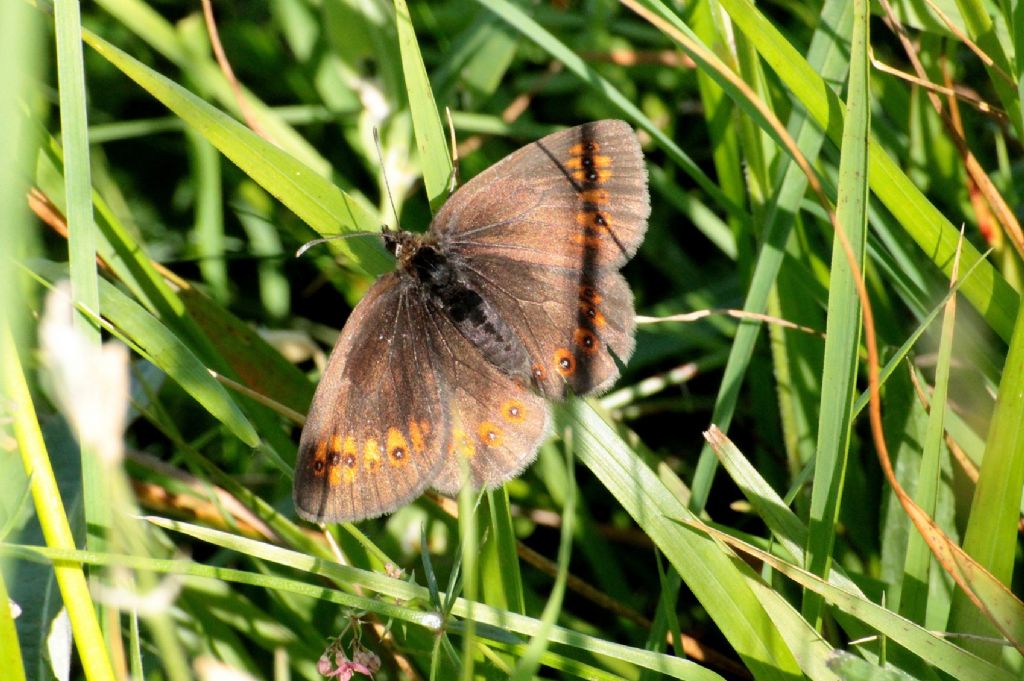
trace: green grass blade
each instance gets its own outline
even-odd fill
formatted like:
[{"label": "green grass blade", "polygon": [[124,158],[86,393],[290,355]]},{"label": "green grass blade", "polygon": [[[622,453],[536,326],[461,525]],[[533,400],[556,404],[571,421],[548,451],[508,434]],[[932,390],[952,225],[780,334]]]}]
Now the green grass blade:
[{"label": "green grass blade", "polygon": [[[278,148],[179,85],[150,69],[110,43],[90,33],[85,33],[85,42],[197,130],[221,152],[314,229],[323,234],[357,231],[375,232],[379,230],[380,220],[335,186]],[[392,262],[379,242],[374,240],[351,239],[331,241],[332,246],[353,259],[358,265],[371,274],[378,274],[391,269]]]},{"label": "green grass blade", "polygon": [[[402,603],[429,603],[430,595],[426,588],[374,572],[355,568],[287,549],[199,526],[161,518],[148,517],[152,523],[227,549],[323,577],[339,584],[358,585],[388,598],[380,599],[353,595],[345,591],[326,588],[318,581],[308,583],[200,564],[185,560],[159,560],[80,551],[55,551],[44,548],[0,544],[0,553],[12,552],[24,556],[44,556],[50,560],[69,560],[98,565],[116,564],[134,568],[259,584],[289,591],[398,619],[435,631],[443,624],[437,613],[394,604],[396,600]],[[606,640],[554,625],[548,635],[550,643],[570,646],[592,654],[620,660],[676,678],[697,681],[720,681],[721,677],[697,664],[669,655],[655,653]],[[456,598],[451,613],[461,619],[473,615],[478,626],[478,635],[526,645],[524,637],[535,636],[542,626],[539,620],[498,610],[481,603],[469,604],[464,598]],[[454,630],[458,622],[452,619],[447,625]]]},{"label": "green grass blade", "polygon": [[[31,479],[33,500],[47,546],[60,550],[75,550],[75,543],[39,425],[34,406],[10,330],[0,327],[0,376],[5,399],[10,405],[14,434],[26,473]],[[112,681],[115,677],[82,565],[62,563],[53,565],[57,581],[70,621],[75,641],[86,676],[91,681]]]},{"label": "green grass blade", "polygon": [[[82,32],[79,2],[69,1],[55,3],[54,14],[60,106],[61,133],[66,170],[64,177],[69,238],[69,258],[72,296],[78,306],[99,311],[98,274],[96,267],[96,238],[92,210],[91,168],[87,118],[85,78],[81,38]],[[88,531],[87,540],[90,548],[100,549],[111,526],[111,510],[108,505],[102,475],[94,458],[93,443],[81,441],[82,456],[83,490]],[[91,343],[99,345],[100,337],[99,329],[82,315],[76,314],[74,320],[76,328]]]},{"label": "green grass blade", "polygon": [[795,623],[792,614],[781,613],[784,621],[775,621],[764,608],[745,580],[753,574],[746,566],[738,566],[711,541],[704,541],[671,519],[688,519],[692,515],[601,418],[581,400],[556,409],[557,418],[572,426],[578,456],[652,539],[673,565],[754,675],[760,679],[782,679],[801,672],[779,629]]},{"label": "green grass blade", "polygon": [[432,210],[436,213],[447,199],[453,170],[440,117],[416,38],[414,27],[405,0],[394,0],[399,44],[408,99],[412,117],[417,147],[425,185]]},{"label": "green grass blade", "polygon": [[568,481],[566,488],[566,500],[562,514],[563,520],[557,561],[558,569],[555,581],[545,605],[541,619],[541,628],[533,638],[520,658],[514,672],[511,677],[511,681],[528,681],[534,676],[548,648],[547,636],[556,622],[561,610],[567,582],[574,531],[576,488],[571,447],[567,447],[566,466]]},{"label": "green grass blade", "polygon": [[[1016,553],[1018,525],[1020,515],[1021,491],[1024,486],[1024,421],[1021,417],[1021,396],[1024,392],[1024,313],[1018,318],[1005,363],[994,414],[990,426],[963,545],[965,551],[992,573],[995,579],[1009,585]],[[951,630],[993,634],[987,620],[961,592],[954,599],[950,622]],[[988,604],[994,616],[1008,623],[1016,620],[1019,609],[1000,598]],[[994,654],[990,646],[971,647],[981,654],[984,649],[990,655]]]},{"label": "green grass blade", "polygon": [[[869,12],[864,0],[855,0],[845,124],[841,152],[836,220],[843,233],[834,235],[833,243],[823,372],[821,386],[822,393],[816,449],[817,454],[809,520],[806,565],[812,573],[827,578],[831,563],[835,528],[840,506],[849,450],[852,405],[856,390],[857,364],[861,332],[861,309],[855,278],[863,276],[867,223],[867,163],[870,110],[868,38]],[[802,610],[810,623],[817,623],[820,617],[821,601],[809,594]]]},{"label": "green grass blade", "polygon": [[[955,295],[945,304],[938,356],[927,427],[922,448],[920,465],[912,495],[916,503],[930,516],[936,517],[937,498],[941,472],[941,458],[945,453],[943,439],[945,435],[944,416],[946,409],[956,316],[956,300]],[[909,535],[901,588],[898,597],[891,600],[890,606],[912,621],[923,624],[927,621],[931,559],[931,552],[919,533],[913,532]]]},{"label": "green grass blade", "polygon": [[513,528],[507,488],[503,487],[487,491],[487,504],[486,525],[490,530],[482,547],[480,559],[483,601],[493,606],[521,614],[526,614],[522,579],[517,551],[517,539]]},{"label": "green grass blade", "polygon": [[1014,675],[966,651],[942,637],[861,596],[855,595],[841,588],[825,583],[816,576],[798,567],[785,562],[767,552],[708,528],[703,528],[722,541],[764,561],[805,588],[821,595],[824,600],[845,612],[861,620],[880,633],[925,657],[926,661],[960,681],[1009,681]]},{"label": "green grass blade", "polygon": [[[191,395],[215,418],[219,420],[244,443],[255,448],[260,442],[259,436],[224,387],[212,377],[206,366],[172,333],[148,312],[111,284],[101,280],[100,294],[105,318],[109,320],[114,331]],[[48,263],[36,262],[35,271],[46,276],[52,283],[62,276],[61,268]]]},{"label": "green grass blade", "polygon": [[[776,191],[775,205],[766,218],[767,227],[762,238],[763,244],[755,266],[743,305],[744,311],[760,313],[765,310],[773,286],[783,263],[786,244],[792,229],[792,218],[798,211],[807,187],[807,181],[799,167],[787,158]],[[848,48],[838,38],[851,19],[853,6],[846,0],[835,0],[826,3],[822,10],[820,27],[813,37],[809,57],[817,73],[829,80],[838,80],[845,76],[848,66]],[[712,422],[725,430],[729,427],[761,326],[755,323],[740,324],[729,350],[729,356],[717,396]],[[825,138],[802,111],[794,113],[787,128],[795,138],[801,151],[809,161],[816,160]],[[705,444],[694,478],[691,509],[697,511],[703,508],[710,491],[716,458]]]},{"label": "green grass blade", "polygon": [[[745,33],[790,92],[801,102],[815,122],[826,130],[830,139],[838,145],[842,135],[842,107],[832,90],[778,31],[771,21],[747,0],[723,0],[721,4],[727,10],[739,29]],[[932,262],[948,276],[959,239],[959,232],[942,213],[919,190],[876,139],[872,138],[869,143],[869,181],[871,190],[883,203]],[[964,284],[964,295],[979,311],[993,330],[1006,341],[1010,338],[1019,301],[1017,295],[998,272],[988,263],[982,262],[974,279]],[[962,268],[971,268],[981,257],[977,249],[967,243],[964,248],[961,264]]]}]

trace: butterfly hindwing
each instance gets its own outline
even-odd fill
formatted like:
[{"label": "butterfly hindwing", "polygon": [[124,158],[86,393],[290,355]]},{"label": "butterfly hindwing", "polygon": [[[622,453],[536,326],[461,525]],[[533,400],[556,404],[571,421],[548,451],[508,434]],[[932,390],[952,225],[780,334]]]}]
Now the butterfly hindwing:
[{"label": "butterfly hindwing", "polygon": [[466,263],[463,270],[467,277],[504,318],[520,319],[515,328],[531,359],[531,372],[534,385],[549,399],[562,399],[570,393],[581,395],[598,393],[610,386],[619,375],[617,362],[626,363],[634,350],[634,318],[632,294],[624,278],[613,268],[593,270],[583,277],[579,271],[551,268],[536,268],[495,256],[476,257]]},{"label": "butterfly hindwing", "polygon": [[549,413],[546,401],[521,380],[508,376],[485,359],[478,348],[468,341],[444,315],[438,314],[430,319],[434,329],[431,337],[441,341],[432,354],[438,370],[451,385],[448,448],[444,462],[432,483],[433,487],[444,493],[453,494],[461,488],[465,469],[471,483],[476,488],[496,486],[519,474],[535,458],[538,447],[549,431]]},{"label": "butterfly hindwing", "polygon": [[353,311],[336,344],[313,399],[301,437],[295,474],[294,499],[299,515],[313,521],[342,522],[378,516],[390,512],[420,495],[437,473],[448,448],[450,389],[447,379],[430,356],[436,343],[430,334],[429,311],[417,290],[394,273],[379,279]]}]

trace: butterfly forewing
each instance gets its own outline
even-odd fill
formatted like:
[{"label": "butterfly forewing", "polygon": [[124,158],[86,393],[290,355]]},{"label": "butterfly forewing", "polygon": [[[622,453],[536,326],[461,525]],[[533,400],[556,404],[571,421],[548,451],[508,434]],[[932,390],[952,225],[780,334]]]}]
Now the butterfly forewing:
[{"label": "butterfly forewing", "polygon": [[394,273],[379,280],[356,307],[337,342],[314,397],[300,441],[293,498],[300,516],[312,521],[342,522],[377,516],[392,511],[421,494],[435,476],[448,447],[450,387],[431,356],[437,342],[432,337],[427,308],[417,290]]},{"label": "butterfly forewing", "polygon": [[619,374],[614,357],[624,363],[633,351],[634,312],[631,292],[618,270],[634,253],[642,240],[650,210],[646,169],[636,136],[625,122],[609,120],[590,123],[554,134],[518,150],[468,183],[440,210],[432,228],[462,270],[503,318],[516,320],[514,327],[531,355],[534,384],[546,397],[560,398],[571,392],[584,395],[606,389]]},{"label": "butterfly forewing", "polygon": [[607,120],[590,123],[550,135],[515,152],[471,180],[442,207],[431,227],[451,251],[471,257],[490,253],[525,262],[535,267],[558,267],[577,271],[622,266],[635,252],[643,238],[650,210],[646,171],[640,147],[633,131],[622,121]]}]

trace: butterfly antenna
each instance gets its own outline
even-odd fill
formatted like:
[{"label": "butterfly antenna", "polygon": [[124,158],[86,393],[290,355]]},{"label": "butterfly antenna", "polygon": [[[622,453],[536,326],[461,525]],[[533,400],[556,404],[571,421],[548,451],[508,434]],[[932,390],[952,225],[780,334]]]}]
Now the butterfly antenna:
[{"label": "butterfly antenna", "polygon": [[373,129],[373,136],[375,143],[380,165],[382,170],[382,176],[389,202],[393,212],[396,228],[400,221],[388,180],[383,155],[379,132],[375,126]]},{"label": "butterfly antenna", "polygon": [[452,168],[449,186],[449,194],[453,194],[459,183],[459,173],[458,152],[455,131],[451,112],[450,108],[446,106],[445,108],[449,130],[452,158]]},{"label": "butterfly antenna", "polygon": [[300,257],[311,248],[324,243],[338,239],[342,239],[363,236],[380,236],[373,233],[364,231],[360,231],[341,234],[336,234],[325,237],[312,240],[305,243],[296,251],[296,258]]}]

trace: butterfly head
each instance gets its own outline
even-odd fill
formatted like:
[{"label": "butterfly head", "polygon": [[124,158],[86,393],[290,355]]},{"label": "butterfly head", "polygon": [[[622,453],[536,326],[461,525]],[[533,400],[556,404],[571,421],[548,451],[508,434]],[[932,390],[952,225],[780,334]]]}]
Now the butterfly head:
[{"label": "butterfly head", "polygon": [[416,255],[423,247],[432,245],[434,240],[427,234],[422,234],[398,230],[387,229],[381,232],[385,247],[395,258],[398,270],[410,270],[412,262]]}]

